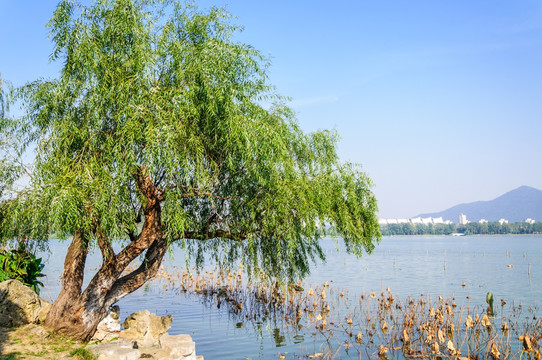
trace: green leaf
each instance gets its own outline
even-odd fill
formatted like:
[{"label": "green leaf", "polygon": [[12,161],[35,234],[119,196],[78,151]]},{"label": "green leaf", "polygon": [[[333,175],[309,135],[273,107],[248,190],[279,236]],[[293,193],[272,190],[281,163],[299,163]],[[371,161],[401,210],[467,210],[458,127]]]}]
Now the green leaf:
[{"label": "green leaf", "polygon": [[3,266],[0,270],[0,281],[4,281],[10,279],[15,279],[20,281],[25,285],[30,287],[39,294],[39,290],[38,285],[43,287],[43,283],[42,283],[36,279],[45,275],[40,272],[43,268],[43,264],[41,264],[41,259],[36,259],[35,255],[31,253],[25,248],[20,247],[17,249],[0,251],[0,258],[3,262]]}]

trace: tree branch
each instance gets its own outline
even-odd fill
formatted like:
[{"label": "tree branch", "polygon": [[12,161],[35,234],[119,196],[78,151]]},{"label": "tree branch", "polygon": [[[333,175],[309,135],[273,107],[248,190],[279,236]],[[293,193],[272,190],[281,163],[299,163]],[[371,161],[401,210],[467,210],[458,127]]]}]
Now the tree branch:
[{"label": "tree branch", "polygon": [[94,232],[96,236],[97,242],[100,249],[102,255],[103,263],[105,264],[111,260],[115,255],[114,251],[111,245],[111,243],[107,236],[101,230],[97,222],[93,221]]},{"label": "tree branch", "polygon": [[258,158],[256,157],[251,164],[248,165],[250,166],[244,166],[236,172],[228,176],[221,180],[216,184],[212,187],[212,189],[216,189],[219,186],[225,183],[236,176],[241,174],[242,173],[243,173],[249,168],[255,164]]},{"label": "tree branch", "polygon": [[[237,196],[221,196],[212,192],[223,184],[227,182],[233,178],[243,173],[255,164],[258,159],[257,156],[248,166],[244,166],[234,173],[225,177],[225,178],[219,181],[214,184],[209,184],[200,188],[183,185],[175,185],[166,187],[164,190],[160,189],[160,201],[164,200],[164,195],[167,190],[174,189],[178,187],[182,189],[184,192],[181,196],[182,198],[199,197],[204,196],[211,197],[222,200],[229,200],[234,199],[239,197]],[[221,167],[221,164],[213,174],[212,178],[213,182],[219,176]]]},{"label": "tree branch", "polygon": [[125,296],[139,288],[148,280],[157,273],[158,269],[167,250],[167,242],[163,239],[156,241],[150,246],[145,255],[145,259],[140,266],[129,274],[118,279],[113,285],[107,297],[106,302],[111,305],[115,303]]},{"label": "tree branch", "polygon": [[[224,239],[228,239],[238,241],[242,241],[248,238],[248,233],[241,232],[235,233],[219,229],[217,230],[213,230],[191,231],[184,231],[184,238],[189,239],[197,240],[201,240],[201,241],[220,238]],[[260,229],[255,229],[252,233],[259,232],[263,231]]]},{"label": "tree branch", "polygon": [[75,231],[72,241],[68,249],[65,259],[63,276],[62,277],[62,291],[70,291],[71,296],[80,294],[83,281],[85,265],[89,246],[89,240],[79,231]]},{"label": "tree branch", "polygon": [[223,196],[217,195],[211,192],[203,191],[199,191],[199,189],[194,188],[192,193],[185,193],[181,195],[181,198],[200,197],[206,196],[207,197],[212,197],[221,200],[229,200],[237,198],[239,196]]},{"label": "tree branch", "polygon": [[133,242],[137,240],[137,238],[134,232],[135,231],[128,231],[127,234],[131,242]]},{"label": "tree branch", "polygon": [[144,206],[145,223],[141,232],[136,238],[116,255],[111,257],[107,264],[105,262],[90,282],[83,295],[87,298],[98,297],[108,292],[129,264],[137,257],[154,244],[152,243],[163,241],[163,235],[161,231],[161,212],[160,203],[157,199],[157,191],[144,167],[139,167],[136,173],[138,187],[147,200]]}]

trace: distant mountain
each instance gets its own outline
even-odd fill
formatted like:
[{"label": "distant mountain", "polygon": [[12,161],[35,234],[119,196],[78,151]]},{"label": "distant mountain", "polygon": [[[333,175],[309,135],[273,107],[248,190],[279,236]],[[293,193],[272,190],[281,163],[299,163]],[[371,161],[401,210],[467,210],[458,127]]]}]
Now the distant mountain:
[{"label": "distant mountain", "polygon": [[489,221],[497,221],[502,218],[506,219],[510,222],[524,222],[527,218],[531,218],[537,221],[542,221],[542,191],[528,186],[522,186],[490,201],[480,201],[457,205],[441,212],[424,214],[417,215],[420,217],[441,217],[445,220],[450,220],[455,223],[458,223],[460,213],[466,214],[468,221],[477,221],[481,219],[485,219]]}]

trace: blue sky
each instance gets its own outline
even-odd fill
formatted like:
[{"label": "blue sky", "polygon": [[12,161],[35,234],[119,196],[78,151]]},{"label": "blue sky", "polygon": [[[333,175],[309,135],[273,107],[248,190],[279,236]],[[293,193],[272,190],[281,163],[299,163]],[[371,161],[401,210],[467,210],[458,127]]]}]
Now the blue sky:
[{"label": "blue sky", "polygon": [[[250,44],[272,59],[269,77],[280,93],[292,98],[291,106],[297,113],[300,124],[307,132],[324,128],[335,129],[340,135],[339,153],[343,160],[360,163],[373,180],[382,217],[412,217],[420,213],[443,210],[459,203],[492,199],[523,184],[542,189],[542,118],[542,1],[463,0],[421,1],[312,0],[238,1],[197,1],[202,9],[212,5],[225,6],[246,29],[237,36],[237,40]],[[52,48],[45,25],[58,2],[45,0],[21,1],[0,0],[0,71],[3,78],[19,85],[39,77],[55,77],[61,65],[48,61]]]}]

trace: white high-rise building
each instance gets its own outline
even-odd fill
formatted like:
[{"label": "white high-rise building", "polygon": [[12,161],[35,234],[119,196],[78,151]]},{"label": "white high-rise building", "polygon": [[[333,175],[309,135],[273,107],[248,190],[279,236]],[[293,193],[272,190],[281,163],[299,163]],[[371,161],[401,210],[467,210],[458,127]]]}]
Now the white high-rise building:
[{"label": "white high-rise building", "polygon": [[469,220],[468,222],[467,217],[465,214],[461,213],[459,216],[459,223],[460,225],[464,225],[468,224]]}]

